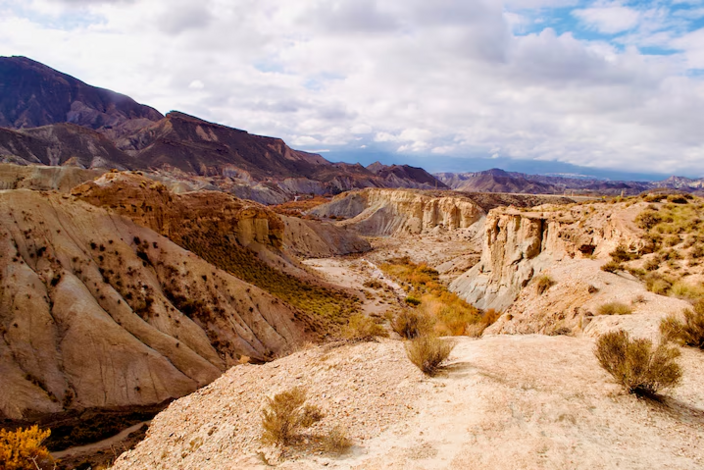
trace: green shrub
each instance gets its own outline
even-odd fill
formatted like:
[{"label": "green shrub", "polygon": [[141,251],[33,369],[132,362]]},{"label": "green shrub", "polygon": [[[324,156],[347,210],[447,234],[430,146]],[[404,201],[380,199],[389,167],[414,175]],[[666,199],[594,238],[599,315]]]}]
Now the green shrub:
[{"label": "green shrub", "polygon": [[301,387],[297,387],[277,394],[272,398],[267,397],[267,403],[262,412],[262,425],[263,431],[261,437],[262,442],[282,446],[287,446],[296,442],[300,436],[300,430],[308,428],[322,419],[323,415],[321,411],[317,406],[306,404],[307,390]]},{"label": "green shrub", "polygon": [[416,337],[405,344],[406,352],[409,360],[421,370],[425,375],[433,376],[441,369],[443,364],[448,358],[455,346],[455,343],[449,340],[445,340],[432,335],[425,334]]},{"label": "green shrub", "polygon": [[611,303],[604,304],[598,307],[597,311],[599,315],[625,315],[633,313],[633,310],[627,305],[623,303],[619,302],[609,302]]},{"label": "green shrub", "polygon": [[353,341],[368,341],[372,340],[376,337],[385,337],[389,335],[384,328],[367,315],[363,314],[355,314],[350,317],[346,326],[343,327],[342,332],[342,336],[346,339]]},{"label": "green shrub", "polygon": [[535,282],[537,294],[541,295],[557,283],[548,275],[546,274],[537,278]]},{"label": "green shrub", "polygon": [[641,228],[645,230],[649,230],[653,228],[661,222],[662,222],[662,217],[657,211],[648,209],[642,212],[637,216],[635,220],[637,225]]},{"label": "green shrub", "polygon": [[694,311],[690,310],[683,311],[684,317],[683,322],[674,315],[670,315],[662,320],[660,326],[660,332],[665,340],[688,346],[699,348],[704,350],[704,302],[700,301],[695,304]]},{"label": "green shrub", "polygon": [[594,352],[601,366],[621,385],[630,393],[641,395],[653,395],[662,389],[673,387],[680,383],[682,375],[681,369],[676,359],[680,354],[677,349],[669,347],[663,343],[654,348],[652,342],[646,339],[637,339],[631,340],[627,332],[622,330],[601,335],[597,340]]},{"label": "green shrub", "polygon": [[421,304],[421,300],[411,296],[407,296],[409,297],[406,297],[405,302],[410,305],[417,306]]}]

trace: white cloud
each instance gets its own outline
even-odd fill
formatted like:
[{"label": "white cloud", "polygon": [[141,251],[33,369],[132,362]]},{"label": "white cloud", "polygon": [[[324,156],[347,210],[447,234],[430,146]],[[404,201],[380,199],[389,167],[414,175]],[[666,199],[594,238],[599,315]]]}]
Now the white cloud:
[{"label": "white cloud", "polygon": [[636,9],[622,6],[615,2],[589,8],[574,10],[573,15],[580,19],[584,23],[600,32],[608,34],[614,34],[623,32],[632,29],[639,24],[640,14]]},{"label": "white cloud", "polygon": [[[461,157],[471,155],[557,160],[578,164],[644,171],[674,171],[692,167],[704,173],[704,151],[700,136],[704,123],[704,86],[701,78],[687,71],[704,67],[704,31],[683,29],[681,21],[658,3],[637,10],[620,3],[597,2],[573,13],[595,33],[621,34],[617,44],[608,37],[580,39],[578,31],[556,34],[549,8],[575,5],[571,0],[475,0],[471,1],[381,0],[204,0],[197,2],[154,0],[33,0],[27,3],[0,1],[0,55],[24,54],[91,83],[123,92],[164,112],[176,109],[253,132],[282,137],[291,144],[310,149],[339,146],[383,148],[404,153]],[[675,55],[649,56],[639,52],[645,46],[677,49]],[[536,28],[539,18],[547,26]]]}]

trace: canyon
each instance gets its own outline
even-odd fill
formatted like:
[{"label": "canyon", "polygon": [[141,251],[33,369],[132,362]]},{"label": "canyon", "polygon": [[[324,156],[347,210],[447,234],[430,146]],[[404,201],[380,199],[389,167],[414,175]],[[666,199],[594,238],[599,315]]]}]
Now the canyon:
[{"label": "canyon", "polygon": [[[704,200],[698,196],[702,181],[675,177],[659,182],[629,182],[503,172],[437,173],[406,165],[334,163],[317,154],[291,148],[280,138],[258,135],[176,111],[164,114],[117,92],[101,89],[23,57],[1,57],[0,68],[0,427],[12,430],[36,424],[53,432],[44,444],[53,452],[59,469],[88,468],[347,468],[702,468],[704,431],[704,358],[696,348],[674,344],[683,376],[680,384],[656,396],[638,396],[622,389],[600,366],[593,352],[602,335],[620,330],[638,340],[663,341],[662,320],[680,319],[704,305]],[[293,447],[262,442],[262,411],[277,393],[303,388],[321,416]],[[408,358],[415,337],[428,337],[454,346],[447,362],[435,376],[422,373]],[[347,452],[336,453],[319,444],[332,435],[349,439]]]}]

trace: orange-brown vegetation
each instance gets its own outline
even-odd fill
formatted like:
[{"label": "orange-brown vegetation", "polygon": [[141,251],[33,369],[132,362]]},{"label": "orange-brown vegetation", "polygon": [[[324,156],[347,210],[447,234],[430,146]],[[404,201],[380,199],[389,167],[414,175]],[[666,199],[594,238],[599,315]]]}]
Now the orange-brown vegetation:
[{"label": "orange-brown vegetation", "polygon": [[40,430],[36,425],[25,429],[21,428],[14,431],[8,431],[4,429],[0,429],[0,469],[7,470],[43,470],[52,468],[53,460],[47,449],[43,444],[51,433],[49,430]]},{"label": "orange-brown vegetation", "polygon": [[[399,281],[408,291],[407,303],[415,307],[418,311],[419,319],[424,315],[433,325],[432,329],[439,335],[463,335],[469,333],[469,326],[482,322],[482,316],[477,309],[446,288],[439,280],[439,273],[425,264],[415,264],[407,257],[386,260],[380,267],[383,271]],[[411,336],[401,335],[407,337],[413,337],[416,326],[403,325],[407,319],[413,324],[421,324],[428,320],[419,320],[407,316],[396,321],[399,325],[393,328],[398,331],[408,330]]]}]

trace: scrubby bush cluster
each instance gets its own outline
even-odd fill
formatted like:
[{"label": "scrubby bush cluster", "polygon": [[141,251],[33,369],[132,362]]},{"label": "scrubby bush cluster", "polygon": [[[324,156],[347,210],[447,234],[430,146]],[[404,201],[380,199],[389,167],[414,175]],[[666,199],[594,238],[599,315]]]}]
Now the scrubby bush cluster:
[{"label": "scrubby bush cluster", "polygon": [[36,425],[26,429],[21,428],[14,431],[9,431],[4,429],[0,429],[0,469],[7,470],[43,470],[53,468],[53,460],[48,450],[43,444],[51,434],[49,430],[40,430]]},{"label": "scrubby bush cluster", "polygon": [[266,444],[271,444],[281,448],[304,445],[309,448],[336,454],[346,453],[352,445],[352,441],[343,429],[335,427],[326,435],[316,435],[304,436],[303,431],[324,419],[324,415],[319,407],[306,403],[308,394],[307,388],[295,387],[279,393],[272,398],[268,398],[265,406],[262,410],[262,428],[261,441]]},{"label": "scrubby bush cluster", "polygon": [[342,337],[351,341],[370,341],[377,337],[385,337],[389,335],[382,325],[378,324],[369,316],[362,314],[354,314],[348,321],[347,325],[344,326],[342,330]]},{"label": "scrubby bush cluster", "polygon": [[407,257],[391,259],[379,266],[384,272],[394,278],[410,292],[405,302],[416,310],[417,314],[402,314],[393,321],[392,328],[403,337],[413,337],[419,325],[426,326],[430,325],[434,332],[440,335],[463,335],[468,333],[472,325],[482,322],[481,314],[478,310],[447,289],[439,280],[439,273],[423,263],[419,264],[414,263]]},{"label": "scrubby bush cluster", "polygon": [[662,320],[660,327],[661,336],[666,340],[671,341],[684,345],[698,348],[704,350],[704,301],[699,301],[694,306],[694,310],[684,310],[683,315],[684,319],[682,320],[675,315],[671,315]]},{"label": "scrubby bush cluster", "polygon": [[682,372],[676,359],[680,354],[678,350],[663,343],[655,347],[649,339],[631,339],[626,331],[621,330],[605,334],[598,338],[594,352],[601,366],[621,385],[630,393],[642,395],[653,395],[661,390],[676,386],[681,382]]}]

